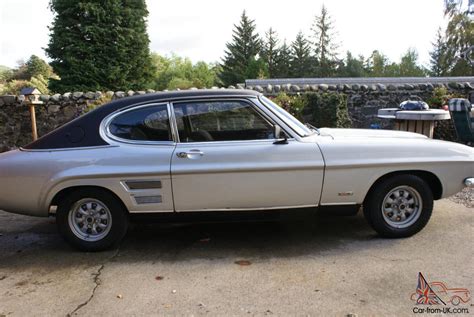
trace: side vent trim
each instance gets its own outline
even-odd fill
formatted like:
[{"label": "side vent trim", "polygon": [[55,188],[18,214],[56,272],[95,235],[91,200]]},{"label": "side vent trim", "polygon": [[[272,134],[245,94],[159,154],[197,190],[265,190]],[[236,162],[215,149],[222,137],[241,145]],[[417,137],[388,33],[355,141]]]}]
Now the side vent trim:
[{"label": "side vent trim", "polygon": [[162,196],[160,195],[156,195],[158,196],[136,196],[134,197],[136,202],[138,205],[149,204],[157,204],[162,203]]},{"label": "side vent trim", "polygon": [[162,184],[160,180],[139,180],[135,181],[129,180],[130,181],[125,181],[125,185],[131,190],[135,190],[154,189],[160,189],[162,188]]}]

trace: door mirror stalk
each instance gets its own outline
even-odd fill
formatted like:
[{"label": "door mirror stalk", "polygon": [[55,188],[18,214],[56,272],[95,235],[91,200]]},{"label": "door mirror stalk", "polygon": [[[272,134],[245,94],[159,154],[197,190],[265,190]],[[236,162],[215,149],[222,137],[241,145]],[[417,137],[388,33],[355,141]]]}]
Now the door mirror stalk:
[{"label": "door mirror stalk", "polygon": [[288,144],[287,134],[283,131],[279,125],[275,125],[274,130],[274,132],[275,138],[278,140],[273,143],[274,144]]}]

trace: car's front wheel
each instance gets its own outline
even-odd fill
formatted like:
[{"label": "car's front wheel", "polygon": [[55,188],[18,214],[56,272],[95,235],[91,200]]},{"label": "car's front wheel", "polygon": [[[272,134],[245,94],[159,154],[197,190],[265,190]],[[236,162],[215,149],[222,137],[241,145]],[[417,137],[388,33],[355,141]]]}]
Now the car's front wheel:
[{"label": "car's front wheel", "polygon": [[111,247],[122,239],[126,233],[128,225],[128,219],[126,210],[118,199],[106,190],[96,189],[80,189],[73,192],[59,203],[57,213],[57,223],[60,234],[72,245],[77,248],[84,251],[99,251],[107,249]]},{"label": "car's front wheel", "polygon": [[397,175],[378,182],[373,188],[369,194],[364,204],[364,215],[369,223],[381,236],[391,238],[400,238],[412,236],[424,228],[431,216],[433,207],[433,195],[429,186],[424,180],[417,176],[413,175]]}]

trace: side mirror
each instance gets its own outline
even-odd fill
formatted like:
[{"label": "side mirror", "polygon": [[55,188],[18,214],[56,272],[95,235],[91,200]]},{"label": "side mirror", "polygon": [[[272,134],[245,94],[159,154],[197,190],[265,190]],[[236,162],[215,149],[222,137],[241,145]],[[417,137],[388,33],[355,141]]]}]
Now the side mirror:
[{"label": "side mirror", "polygon": [[274,130],[274,134],[277,141],[274,142],[274,144],[288,144],[287,138],[287,134],[283,131],[279,125],[275,125]]}]

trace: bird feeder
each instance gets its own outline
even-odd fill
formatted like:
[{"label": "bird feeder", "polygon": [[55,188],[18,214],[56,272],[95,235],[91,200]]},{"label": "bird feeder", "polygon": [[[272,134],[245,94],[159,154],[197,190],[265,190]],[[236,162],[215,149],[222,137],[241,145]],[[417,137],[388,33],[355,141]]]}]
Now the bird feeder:
[{"label": "bird feeder", "polygon": [[35,109],[35,105],[39,105],[44,103],[40,101],[40,97],[41,93],[37,88],[31,87],[26,87],[28,88],[24,88],[20,91],[20,95],[24,95],[25,99],[24,100],[24,104],[29,106],[30,115],[31,121],[31,125],[33,141],[37,140],[38,136],[37,131],[36,120]]}]

